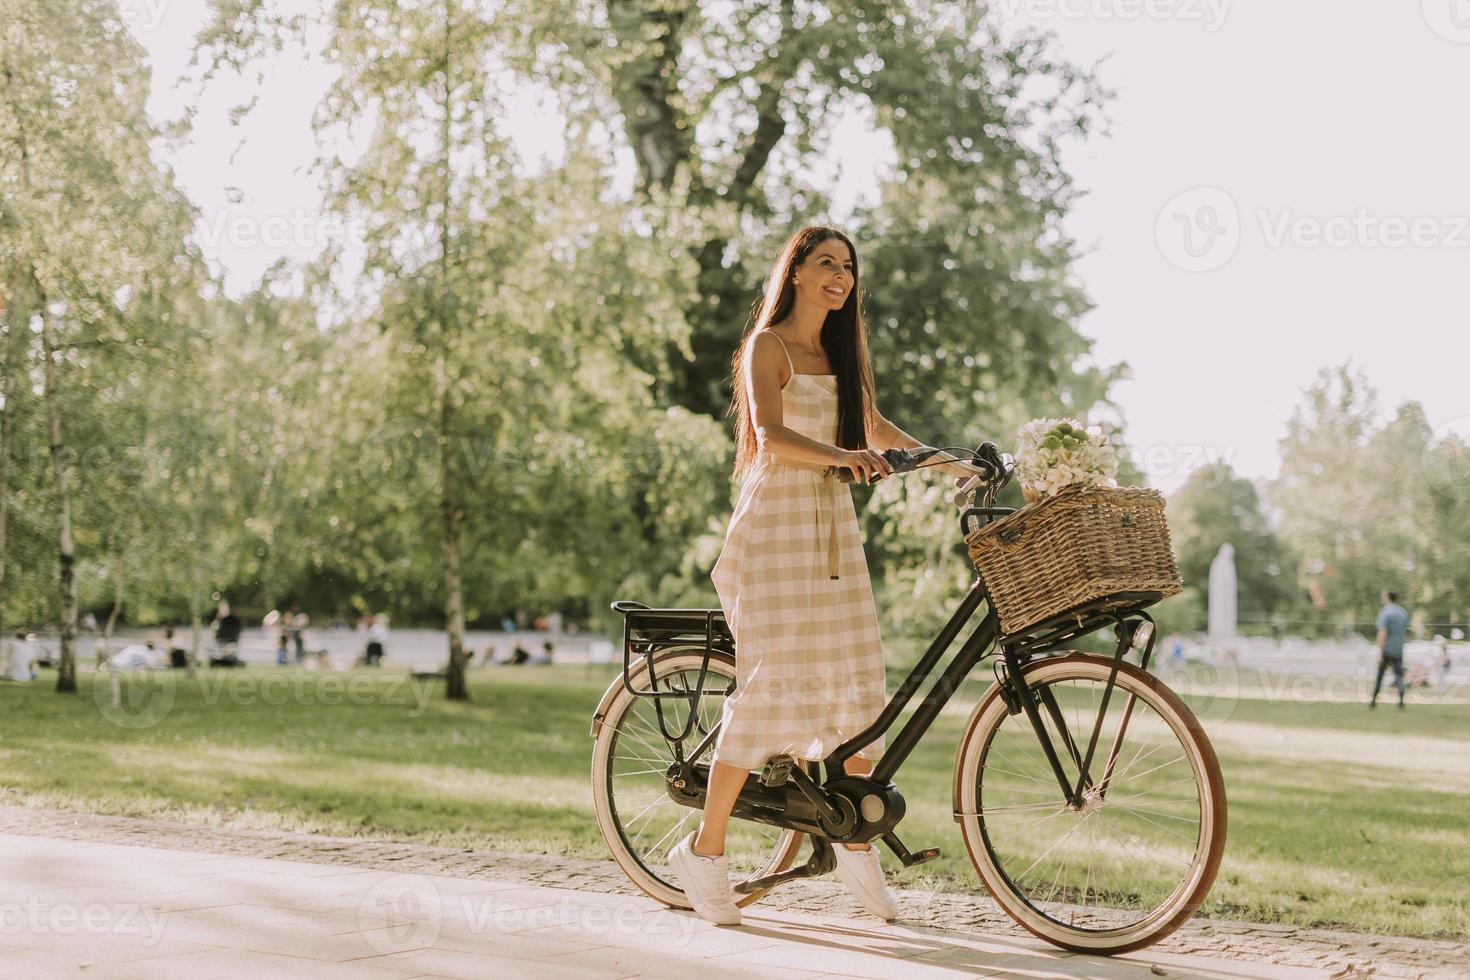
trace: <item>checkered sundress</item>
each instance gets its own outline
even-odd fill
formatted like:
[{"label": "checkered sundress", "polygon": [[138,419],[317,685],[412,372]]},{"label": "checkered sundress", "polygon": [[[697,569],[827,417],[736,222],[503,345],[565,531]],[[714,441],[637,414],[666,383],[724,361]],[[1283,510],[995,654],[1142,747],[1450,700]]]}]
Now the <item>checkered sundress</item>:
[{"label": "checkered sundress", "polygon": [[[875,721],[886,701],[884,659],[869,575],[850,489],[822,468],[761,452],[743,482],[712,578],[735,643],[736,691],[726,700],[714,758],[728,764],[759,770],[772,755],[785,754],[815,762]],[[829,446],[836,444],[838,395],[834,375],[797,374],[794,370],[782,391],[783,425]],[[870,760],[882,753],[881,735],[859,753]]]}]

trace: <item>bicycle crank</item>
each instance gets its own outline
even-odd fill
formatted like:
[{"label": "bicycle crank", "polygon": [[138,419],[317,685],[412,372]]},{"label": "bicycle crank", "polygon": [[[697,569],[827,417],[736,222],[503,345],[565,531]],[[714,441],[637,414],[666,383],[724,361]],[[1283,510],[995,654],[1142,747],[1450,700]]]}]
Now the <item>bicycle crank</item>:
[{"label": "bicycle crank", "polygon": [[824,838],[812,837],[813,853],[806,863],[798,867],[736,883],[733,887],[734,892],[745,894],[764,889],[795,879],[819,876],[830,873],[836,869],[836,859],[831,843]]}]

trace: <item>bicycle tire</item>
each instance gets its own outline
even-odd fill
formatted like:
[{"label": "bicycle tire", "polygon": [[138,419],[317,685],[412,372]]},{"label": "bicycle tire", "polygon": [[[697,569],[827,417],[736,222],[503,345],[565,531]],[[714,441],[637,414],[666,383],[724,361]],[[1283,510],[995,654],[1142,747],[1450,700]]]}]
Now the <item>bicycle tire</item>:
[{"label": "bicycle tire", "polygon": [[[1076,871],[1064,881],[1071,844],[1066,843],[1081,827],[1106,810],[1120,814],[1116,826],[1152,824],[1169,835],[1188,841],[1191,800],[1165,800],[1172,809],[1149,809],[1137,803],[1144,776],[1162,771],[1178,761],[1148,760],[1149,768],[1132,775],[1147,742],[1142,739],[1123,771],[1116,768],[1099,796],[1080,809],[1068,808],[1051,771],[1006,755],[999,735],[1008,725],[1016,746],[1034,745],[1037,759],[1045,758],[1026,714],[1010,714],[997,684],[984,695],[972,713],[956,755],[954,813],[971,860],[988,890],[1009,916],[1034,935],[1066,950],[1113,955],[1153,945],[1180,927],[1202,903],[1218,873],[1226,838],[1227,802],[1218,760],[1202,727],[1188,707],[1161,682],[1134,665],[1121,664],[1108,706],[1110,720],[1142,703],[1162,724],[1149,756],[1176,742],[1189,767],[1188,778],[1175,769],[1159,787],[1188,781],[1194,786],[1197,818],[1189,859],[1162,900],[1134,899],[1131,891],[1111,891],[1091,883],[1099,853],[1109,862],[1132,849],[1150,858],[1183,850],[1181,843],[1146,841],[1131,830],[1107,830],[1101,817],[1088,832],[1093,843],[1082,888],[1075,888]],[[1083,692],[1096,688],[1099,695],[1113,666],[1111,659],[1079,654],[1033,661],[1022,669],[1028,687],[1049,689],[1078,702]],[[1060,845],[1063,849],[1045,902],[1021,882]],[[1119,875],[1130,890],[1148,888],[1148,870],[1135,867],[1141,876]],[[1109,738],[1101,738],[1091,773],[1105,773]],[[1021,872],[1017,868],[1054,834],[1063,835]],[[1032,834],[1023,837],[1011,818],[1030,813]],[[1124,734],[1148,728],[1147,717],[1130,718]],[[1091,730],[1081,704],[1073,705],[1080,729]],[[1159,890],[1168,887],[1174,872],[1159,872]],[[1073,815],[1042,830],[1043,822],[1056,820],[1068,809]],[[1110,835],[1104,848],[1097,846],[1098,831]],[[987,772],[992,786],[989,806],[985,802]],[[1079,682],[1075,689],[1059,687],[1068,681]],[[1079,911],[1086,924],[1076,925]],[[1085,751],[1085,733],[1078,751]],[[1159,831],[1144,830],[1156,839]]]},{"label": "bicycle tire", "polygon": [[[667,906],[687,909],[692,907],[670,876],[664,858],[669,846],[698,824],[700,810],[685,807],[665,797],[661,804],[653,799],[648,806],[668,806],[668,813],[677,817],[670,832],[646,844],[629,831],[630,815],[621,812],[623,800],[613,782],[622,775],[628,783],[637,772],[617,773],[619,737],[629,731],[630,719],[641,717],[638,748],[651,764],[642,785],[646,796],[656,792],[658,773],[651,771],[673,764],[673,755],[654,724],[651,736],[645,719],[652,717],[651,701],[628,694],[621,675],[613,681],[604,699],[607,706],[594,740],[591,773],[596,816],[599,828],[612,856],[636,887]],[[786,870],[793,863],[805,835],[797,831],[732,819],[728,828],[726,853],[732,877],[751,878]],[[702,647],[676,647],[654,654],[655,670],[662,684],[666,678],[697,674],[705,653]],[[706,691],[714,683],[723,684],[735,679],[734,658],[727,653],[711,654]],[[770,888],[735,896],[737,906],[745,907],[759,900]],[[646,665],[637,664],[630,679],[637,688],[646,684]],[[684,711],[683,701],[665,700],[665,711]],[[717,719],[720,708],[713,705],[705,714]],[[650,754],[658,748],[666,751],[656,760]],[[690,739],[689,748],[700,738],[698,731]],[[769,838],[770,847],[762,847],[761,840]],[[715,700],[707,695],[700,702]]]}]

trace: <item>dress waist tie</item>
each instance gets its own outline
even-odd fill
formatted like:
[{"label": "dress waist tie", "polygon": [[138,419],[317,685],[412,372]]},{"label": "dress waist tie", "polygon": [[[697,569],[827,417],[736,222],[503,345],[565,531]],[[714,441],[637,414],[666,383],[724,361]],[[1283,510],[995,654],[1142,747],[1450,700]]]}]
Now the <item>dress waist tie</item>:
[{"label": "dress waist tie", "polygon": [[762,452],[759,458],[771,465],[788,466],[817,473],[823,477],[824,486],[820,493],[817,519],[819,528],[826,526],[828,570],[830,579],[839,580],[839,553],[837,497],[832,491],[841,482],[837,476],[835,467],[796,460]]}]

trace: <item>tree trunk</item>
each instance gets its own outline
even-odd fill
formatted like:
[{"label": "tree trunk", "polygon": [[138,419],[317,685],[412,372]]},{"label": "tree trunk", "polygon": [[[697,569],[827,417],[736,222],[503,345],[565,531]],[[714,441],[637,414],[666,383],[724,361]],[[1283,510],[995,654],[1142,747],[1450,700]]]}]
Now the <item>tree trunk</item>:
[{"label": "tree trunk", "polygon": [[186,662],[186,676],[191,677],[195,676],[195,667],[198,660],[201,626],[201,614],[199,598],[200,583],[204,581],[203,572],[196,569],[195,577],[189,592],[189,604],[191,627],[191,640],[189,653]]},{"label": "tree trunk", "polygon": [[441,177],[442,183],[440,235],[440,287],[438,345],[435,370],[435,384],[439,421],[437,437],[439,456],[445,597],[445,617],[449,648],[449,660],[446,672],[446,697],[451,700],[468,701],[461,564],[459,487],[455,462],[455,415],[449,362],[451,329],[450,291],[451,185],[450,179],[451,115],[453,88],[451,75],[452,41],[451,0],[444,3],[443,94],[441,109]]},{"label": "tree trunk", "polygon": [[15,400],[18,388],[16,380],[24,362],[21,340],[28,332],[24,323],[25,315],[19,299],[19,276],[8,297],[0,297],[0,317],[5,324],[3,371],[3,407],[0,411],[0,632],[8,624],[4,615],[6,591],[6,556],[10,466],[14,433]]},{"label": "tree trunk", "polygon": [[[25,299],[33,275],[28,257],[22,255],[15,257],[8,295],[0,296],[0,319],[5,324],[3,366],[4,405],[0,417],[0,629],[7,625],[4,615],[5,598],[9,481],[14,433],[15,400],[19,386],[16,379],[24,372],[29,331],[30,308]],[[21,200],[30,200],[30,167],[25,128],[16,96],[13,70],[7,56],[4,72],[7,94],[11,101],[17,122],[15,135],[19,153],[18,184]]]},{"label": "tree trunk", "polygon": [[59,623],[60,643],[57,685],[57,692],[76,692],[75,656],[76,603],[74,574],[75,555],[71,529],[69,483],[69,460],[62,433],[59,374],[56,362],[51,312],[47,308],[45,295],[43,290],[38,297],[38,307],[41,319],[44,366],[44,397],[47,415],[50,449],[56,479],[57,503]]},{"label": "tree trunk", "polygon": [[443,534],[443,559],[446,596],[445,615],[449,646],[449,660],[446,682],[446,696],[452,700],[470,700],[466,680],[466,652],[464,648],[464,619],[461,568],[460,518],[459,491],[454,463],[454,442],[452,435],[455,417],[445,355],[441,348],[437,372],[440,418],[438,441],[441,484],[441,510]]},{"label": "tree trunk", "polygon": [[[637,189],[646,194],[652,187],[671,188],[680,163],[689,169],[688,203],[705,207],[720,199],[735,206],[743,216],[766,218],[772,213],[759,181],[788,127],[783,110],[783,91],[795,77],[802,60],[793,43],[797,35],[794,0],[782,0],[773,6],[779,18],[780,32],[764,54],[757,92],[746,107],[755,120],[755,128],[741,140],[734,177],[722,193],[704,180],[693,138],[699,120],[688,118],[679,99],[681,34],[694,5],[684,0],[606,0],[607,23],[620,48],[632,54],[615,64],[611,83],[637,167]],[[724,265],[728,239],[717,234],[692,251],[699,268],[698,287],[685,311],[691,327],[692,359],[672,358],[674,374],[667,396],[685,409],[719,419],[724,415],[730,394],[726,380],[730,343],[730,310],[742,310],[750,299],[741,284],[744,277]]]},{"label": "tree trunk", "polygon": [[96,652],[96,665],[99,670],[106,664],[111,652],[111,642],[115,626],[123,609],[126,580],[126,550],[122,550],[114,560],[116,570],[113,577],[114,583],[114,601],[105,624],[102,640]]}]

